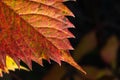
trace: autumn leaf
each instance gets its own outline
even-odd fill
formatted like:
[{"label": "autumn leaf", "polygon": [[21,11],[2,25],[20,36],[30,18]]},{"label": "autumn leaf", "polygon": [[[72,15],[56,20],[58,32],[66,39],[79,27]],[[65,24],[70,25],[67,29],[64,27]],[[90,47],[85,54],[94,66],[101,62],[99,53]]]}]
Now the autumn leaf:
[{"label": "autumn leaf", "polygon": [[[6,66],[4,70],[4,72],[9,73],[8,69],[9,70],[16,71],[14,70],[18,68],[18,67],[14,60],[10,57],[8,56],[6,56]],[[21,70],[22,69],[28,71],[30,71],[28,69],[23,66],[19,66]],[[0,68],[0,76],[4,76],[2,74],[2,70]]]},{"label": "autumn leaf", "polygon": [[[86,66],[85,69],[86,70],[88,74],[86,75],[88,79],[93,80],[101,80],[99,79],[105,76],[105,75],[108,76],[112,76],[112,72],[108,69],[106,68],[102,69],[91,66]],[[108,80],[110,79],[105,79]]]},{"label": "autumn leaf", "polygon": [[64,0],[17,0],[0,0],[0,71],[1,69],[0,73],[4,72],[8,72],[9,68],[9,66],[6,66],[6,56],[8,56],[12,58],[15,62],[17,65],[19,69],[20,67],[20,60],[21,60],[28,65],[29,68],[32,69],[32,61],[34,61],[41,65],[42,65],[42,59],[44,59],[50,62],[51,59],[61,65],[61,61],[64,61],[70,64],[75,67],[81,71],[86,74],[86,72],[74,61],[69,52],[69,50],[73,50],[73,49],[68,39],[66,38],[74,38],[74,37],[71,32],[69,32],[68,28],[75,28],[65,16],[73,16],[72,12],[63,4]]},{"label": "autumn leaf", "polygon": [[[74,52],[74,53],[73,57],[78,61],[80,59],[86,54],[94,49],[96,49],[94,48],[98,45],[97,44],[96,32],[92,30],[92,31],[89,32],[89,33],[84,36],[83,35],[83,39],[82,37],[79,43]],[[79,53],[79,54],[78,55],[78,53]]]},{"label": "autumn leaf", "polygon": [[[105,63],[110,64],[112,67],[113,68],[117,67],[116,66],[116,64],[117,60],[116,62],[117,57],[117,53],[119,46],[119,40],[118,40],[116,35],[112,35],[111,37],[110,35],[110,39],[109,37],[104,47],[102,48],[101,53],[101,57]],[[109,56],[108,57],[108,55],[109,55]]]}]

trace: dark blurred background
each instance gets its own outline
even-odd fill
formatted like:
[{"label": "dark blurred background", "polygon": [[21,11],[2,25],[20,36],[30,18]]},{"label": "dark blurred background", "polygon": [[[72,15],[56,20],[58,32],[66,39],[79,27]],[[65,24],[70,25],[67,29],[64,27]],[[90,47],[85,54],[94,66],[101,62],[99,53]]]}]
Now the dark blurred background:
[{"label": "dark blurred background", "polygon": [[17,70],[14,72],[11,71],[9,75],[8,74],[4,74],[5,76],[0,80],[120,80],[120,59],[119,61],[120,55],[119,53],[120,51],[119,41],[120,37],[120,1],[118,0],[77,0],[76,2],[70,1],[63,3],[66,5],[67,5],[70,10],[74,13],[75,17],[73,17],[67,16],[70,21],[74,24],[76,28],[74,29],[70,29],[70,31],[77,37],[74,39],[70,39],[72,46],[76,49],[73,51],[71,51],[71,53],[76,62],[80,64],[87,73],[87,75],[82,74],[81,72],[72,67],[66,63],[62,62],[62,66],[61,67],[56,63],[52,61],[51,60],[52,63],[50,64],[46,61],[44,61],[44,67],[39,66],[38,64],[33,62],[33,70],[29,72],[21,70],[22,71]]}]

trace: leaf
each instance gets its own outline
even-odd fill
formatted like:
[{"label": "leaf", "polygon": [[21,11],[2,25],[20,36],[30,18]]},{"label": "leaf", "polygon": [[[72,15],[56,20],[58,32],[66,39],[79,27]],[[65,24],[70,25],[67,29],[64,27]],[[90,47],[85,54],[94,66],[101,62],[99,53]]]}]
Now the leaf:
[{"label": "leaf", "polygon": [[[13,59],[8,56],[6,56],[6,67],[4,67],[4,71],[5,73],[9,73],[8,69],[9,70],[16,71],[14,70],[18,68],[18,67],[16,63],[15,63]],[[28,69],[22,66],[19,66],[20,68],[21,69],[29,71]],[[0,68],[0,76],[4,76],[2,74],[2,70]]]},{"label": "leaf", "polygon": [[67,15],[69,16],[73,16],[73,15],[70,10],[66,7],[64,8],[66,9],[63,13],[63,10],[61,10],[60,6],[53,6],[52,4],[60,3],[62,7],[63,5],[61,2],[65,1],[63,0],[53,0],[52,2],[48,0],[0,0],[0,70],[1,68],[0,74],[2,74],[2,71],[6,72],[5,70],[6,64],[6,56],[8,56],[12,58],[14,60],[18,67],[19,68],[20,64],[20,60],[21,60],[27,64],[30,69],[32,69],[32,61],[34,61],[42,65],[42,59],[48,60],[50,63],[50,59],[55,61],[56,62],[61,65],[61,61],[64,61],[68,63],[85,73],[85,71],[78,65],[74,61],[69,53],[69,50],[73,50],[73,49],[70,43],[67,38],[73,38],[74,36],[68,30],[68,28],[72,28],[74,27],[70,22],[65,16]]},{"label": "leaf", "polygon": [[[17,64],[15,63],[13,59],[8,56],[6,56],[6,66],[8,69],[9,70],[13,70],[13,71],[18,68]],[[21,69],[29,71],[28,69],[22,66],[20,66],[20,70]]]},{"label": "leaf", "polygon": [[[86,54],[94,49],[95,49],[95,48],[97,45],[96,32],[92,30],[93,31],[91,31],[84,36],[83,37],[80,41],[74,52],[74,56],[76,60],[79,60],[80,59]],[[78,53],[79,53],[79,54],[78,55]]]},{"label": "leaf", "polygon": [[115,35],[111,35],[113,36],[110,36],[110,39],[109,37],[107,42],[101,51],[101,56],[103,60],[107,63],[113,65],[111,66],[115,68],[115,66],[117,57],[117,53],[119,46],[119,42],[116,36]]},{"label": "leaf", "polygon": [[[91,66],[86,66],[85,68],[88,74],[86,75],[88,79],[93,80],[98,80],[103,77],[106,76],[112,76],[113,74],[112,73],[108,68],[102,69]],[[106,80],[107,80],[107,79],[106,78]]]}]

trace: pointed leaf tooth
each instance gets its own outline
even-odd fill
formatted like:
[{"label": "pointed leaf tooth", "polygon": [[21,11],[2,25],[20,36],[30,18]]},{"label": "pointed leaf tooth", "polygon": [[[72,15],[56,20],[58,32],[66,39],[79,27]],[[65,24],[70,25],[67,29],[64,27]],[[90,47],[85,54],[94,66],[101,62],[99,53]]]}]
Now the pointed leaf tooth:
[{"label": "pointed leaf tooth", "polygon": [[31,59],[40,65],[43,66],[42,58],[39,58],[39,59],[35,57],[31,57],[33,58]]},{"label": "pointed leaf tooth", "polygon": [[[51,63],[50,59],[46,60],[49,62],[50,65]],[[60,63],[59,62],[59,64],[60,64]]]},{"label": "pointed leaf tooth", "polygon": [[50,59],[48,54],[43,52],[42,51],[41,58],[45,60],[47,60],[50,64]]},{"label": "pointed leaf tooth", "polygon": [[78,65],[73,59],[69,53],[70,52],[64,51],[61,52],[62,57],[61,60],[68,63],[77,69],[81,71],[85,74],[87,73],[81,68],[82,67]]},{"label": "pointed leaf tooth", "polygon": [[64,30],[68,35],[69,33],[70,38],[75,38],[75,37],[68,29],[64,29]]},{"label": "pointed leaf tooth", "polygon": [[44,66],[43,63],[42,59],[43,61],[43,59],[49,61],[47,62],[51,63],[49,57],[48,58],[47,54],[42,54],[44,55],[40,55],[42,56],[38,58],[36,57],[32,57],[32,60],[41,65],[42,66]]},{"label": "pointed leaf tooth", "polygon": [[26,57],[29,59],[26,59],[26,63],[30,70],[32,70],[32,61],[30,57]]},{"label": "pointed leaf tooth", "polygon": [[71,26],[68,28],[75,28],[75,26],[68,20],[69,19],[64,16],[59,16],[57,17],[59,21],[60,20],[62,22],[63,22],[69,26]]},{"label": "pointed leaf tooth", "polygon": [[3,71],[5,73],[9,74],[9,70],[5,67]]}]

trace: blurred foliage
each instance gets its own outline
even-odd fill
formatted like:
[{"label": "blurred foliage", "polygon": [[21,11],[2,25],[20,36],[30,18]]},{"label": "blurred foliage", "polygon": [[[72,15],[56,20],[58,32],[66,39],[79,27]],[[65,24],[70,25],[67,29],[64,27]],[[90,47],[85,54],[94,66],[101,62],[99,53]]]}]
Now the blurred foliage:
[{"label": "blurred foliage", "polygon": [[[70,1],[65,3],[72,11],[75,15],[75,17],[69,17],[68,15],[69,20],[74,24],[76,28],[74,29],[70,29],[70,31],[77,37],[74,39],[70,39],[72,45],[74,46],[75,50],[73,51],[71,51],[71,53],[74,58],[79,64],[83,66],[87,73],[87,75],[85,75],[81,73],[80,72],[69,65],[63,62],[61,68],[59,65],[55,64],[53,65],[54,62],[52,60],[51,64],[49,64],[46,62],[44,62],[44,68],[33,62],[33,71],[28,72],[26,71],[21,71],[11,72],[10,76],[9,74],[10,79],[9,80],[54,80],[120,80],[120,59],[119,61],[120,55],[120,47],[119,43],[120,35],[120,22],[119,24],[120,18],[120,2],[119,2],[116,0],[77,0],[77,2],[74,2]],[[8,80],[6,79],[0,79],[3,80]],[[16,77],[17,75],[18,79]]]}]

